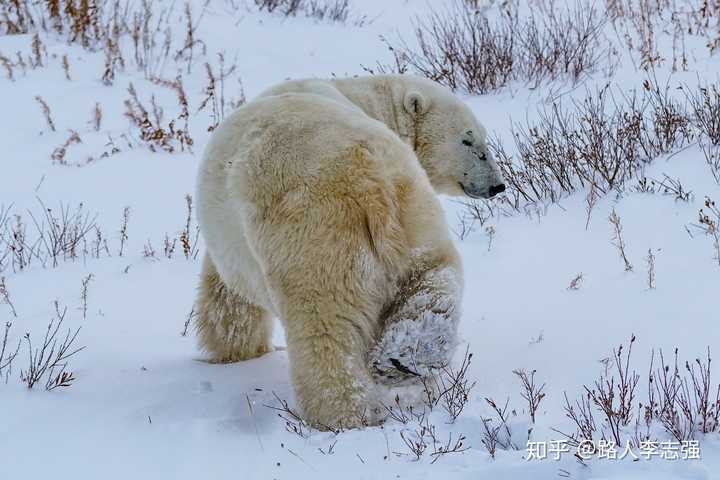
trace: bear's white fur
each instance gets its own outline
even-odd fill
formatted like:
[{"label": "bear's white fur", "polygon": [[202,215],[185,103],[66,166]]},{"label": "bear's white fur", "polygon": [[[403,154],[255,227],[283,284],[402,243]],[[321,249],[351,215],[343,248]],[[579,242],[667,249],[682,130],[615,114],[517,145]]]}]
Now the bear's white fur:
[{"label": "bear's white fur", "polygon": [[382,421],[382,403],[393,397],[392,382],[415,378],[448,361],[452,352],[462,290],[462,268],[436,193],[489,197],[502,185],[501,175],[485,144],[485,132],[468,108],[447,90],[430,81],[408,76],[376,76],[337,80],[293,80],[272,88],[228,117],[214,133],[204,153],[197,184],[198,217],[207,248],[197,303],[200,344],[214,362],[227,362],[250,359],[271,351],[272,316],[281,319],[285,328],[292,380],[301,412],[309,423],[322,428],[353,427]]}]

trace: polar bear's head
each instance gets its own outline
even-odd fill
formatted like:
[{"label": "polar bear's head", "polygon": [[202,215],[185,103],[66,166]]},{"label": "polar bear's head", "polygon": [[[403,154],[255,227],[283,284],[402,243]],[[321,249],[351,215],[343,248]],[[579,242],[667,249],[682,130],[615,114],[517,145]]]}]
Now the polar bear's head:
[{"label": "polar bear's head", "polygon": [[402,93],[402,105],[409,136],[413,143],[413,147],[436,192],[455,196],[466,195],[472,198],[489,198],[505,190],[502,174],[486,143],[486,131],[465,104],[448,90],[428,80],[410,77],[406,77],[403,82],[405,87]]}]

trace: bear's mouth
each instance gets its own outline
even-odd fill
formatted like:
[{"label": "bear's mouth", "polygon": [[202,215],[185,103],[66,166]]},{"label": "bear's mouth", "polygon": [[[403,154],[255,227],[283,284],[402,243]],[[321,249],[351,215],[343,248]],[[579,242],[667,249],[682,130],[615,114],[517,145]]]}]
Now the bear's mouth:
[{"label": "bear's mouth", "polygon": [[485,199],[490,198],[488,192],[479,192],[478,190],[474,190],[465,186],[462,182],[458,182],[458,183],[465,195],[473,199]]}]

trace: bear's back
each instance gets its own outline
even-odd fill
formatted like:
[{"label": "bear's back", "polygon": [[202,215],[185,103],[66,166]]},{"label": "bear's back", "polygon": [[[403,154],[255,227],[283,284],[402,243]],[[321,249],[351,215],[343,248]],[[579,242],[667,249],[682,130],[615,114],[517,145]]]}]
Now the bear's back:
[{"label": "bear's back", "polygon": [[[255,99],[237,111],[220,126],[212,141],[222,146],[221,155],[209,155],[203,162],[212,162],[216,171],[219,167],[233,184],[231,190],[251,194],[260,193],[264,196],[277,196],[301,186],[322,189],[322,184],[335,183],[342,178],[351,183],[358,182],[363,175],[374,174],[388,179],[398,174],[409,175],[408,168],[417,163],[413,152],[385,125],[369,117],[357,109],[320,95],[301,93],[286,93]],[[368,154],[360,156],[349,154],[359,148]]]},{"label": "bear's back", "polygon": [[[231,115],[216,129],[206,149],[198,177],[198,218],[203,231],[208,233],[208,249],[212,256],[226,256],[235,260],[214,259],[222,278],[251,277],[246,283],[257,287],[257,291],[244,294],[272,311],[270,299],[262,291],[262,269],[253,259],[253,248],[248,244],[247,219],[278,218],[283,221],[292,221],[289,216],[303,215],[304,207],[331,198],[344,198],[351,204],[373,191],[387,197],[389,205],[397,203],[396,193],[398,184],[430,184],[411,149],[383,124],[342,103],[315,94],[288,93],[258,98],[246,104]],[[241,255],[226,255],[221,252],[232,252],[246,252]],[[279,208],[287,212],[278,216]]]}]

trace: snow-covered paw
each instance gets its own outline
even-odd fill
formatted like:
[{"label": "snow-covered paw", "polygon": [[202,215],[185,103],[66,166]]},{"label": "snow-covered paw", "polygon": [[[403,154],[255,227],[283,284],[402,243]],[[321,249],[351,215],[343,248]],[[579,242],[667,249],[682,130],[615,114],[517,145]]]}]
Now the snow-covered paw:
[{"label": "snow-covered paw", "polygon": [[450,305],[416,305],[412,302],[387,321],[385,330],[370,355],[370,367],[376,378],[384,383],[397,383],[410,379],[428,376],[432,370],[441,368],[448,364],[455,346],[456,338],[456,325],[454,307]]},{"label": "snow-covered paw", "polygon": [[418,256],[416,267],[400,286],[394,302],[387,307],[382,316],[383,330],[376,344],[370,353],[370,368],[377,380],[382,383],[396,385],[405,381],[428,376],[432,370],[442,368],[448,364],[455,346],[457,322],[459,315],[457,303],[462,290],[458,273],[453,267],[433,268],[433,263]]}]

